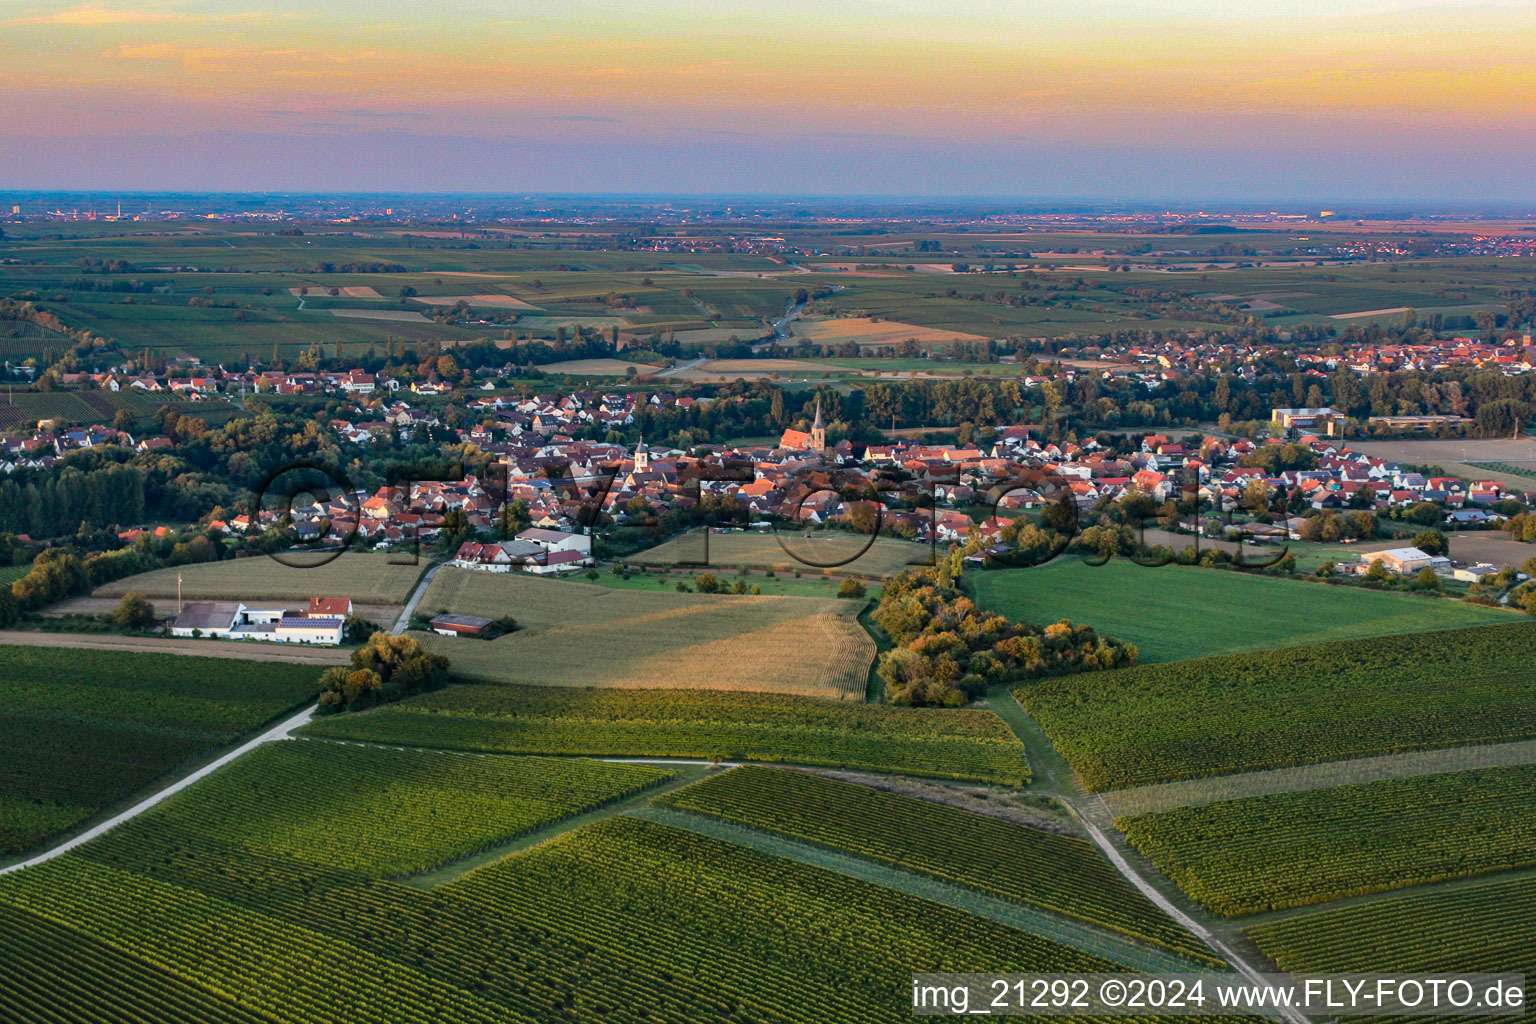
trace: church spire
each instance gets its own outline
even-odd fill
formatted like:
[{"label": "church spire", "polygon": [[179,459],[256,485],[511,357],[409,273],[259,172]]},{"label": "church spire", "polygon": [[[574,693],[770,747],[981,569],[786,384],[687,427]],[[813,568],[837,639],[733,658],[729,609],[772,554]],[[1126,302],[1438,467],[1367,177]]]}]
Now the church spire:
[{"label": "church spire", "polygon": [[642,433],[639,438],[637,445],[634,461],[634,468],[636,472],[644,472],[648,471],[649,465],[649,459],[648,452],[645,446]]},{"label": "church spire", "polygon": [[810,449],[818,451],[825,449],[825,428],[822,413],[820,396],[817,396],[816,413],[810,432]]}]

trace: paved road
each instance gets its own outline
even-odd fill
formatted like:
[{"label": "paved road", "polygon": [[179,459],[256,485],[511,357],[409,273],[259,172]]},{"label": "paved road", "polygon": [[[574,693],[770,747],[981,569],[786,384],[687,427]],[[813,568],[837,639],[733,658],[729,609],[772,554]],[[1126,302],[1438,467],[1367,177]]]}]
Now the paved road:
[{"label": "paved road", "polygon": [[0,870],[0,876],[46,862],[98,837],[134,818],[242,756],[268,742],[287,739],[292,731],[310,722],[316,707],[312,705],[260,735],[117,815],[77,836],[53,847],[31,858]]},{"label": "paved road", "polygon": [[408,629],[411,617],[425,594],[431,582],[446,563],[431,566],[423,576],[399,615],[391,631],[392,635],[401,635]]},{"label": "paved road", "polygon": [[687,363],[677,365],[669,369],[660,372],[655,375],[660,378],[670,377],[676,374],[681,373],[694,368],[706,361],[704,357],[700,357]]},{"label": "paved road", "polygon": [[793,305],[786,314],[772,324],[774,335],[770,338],[754,345],[752,350],[757,351],[774,346],[783,341],[790,340],[791,336],[785,329],[786,325],[799,317],[805,312],[806,302],[800,302]]}]

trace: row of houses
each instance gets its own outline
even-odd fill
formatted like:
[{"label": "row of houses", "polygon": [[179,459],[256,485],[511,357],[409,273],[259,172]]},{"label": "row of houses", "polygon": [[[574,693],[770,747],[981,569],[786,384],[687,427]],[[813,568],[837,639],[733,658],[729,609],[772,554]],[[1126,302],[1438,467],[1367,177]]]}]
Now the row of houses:
[{"label": "row of houses", "polygon": [[542,575],[571,571],[594,565],[590,536],[558,530],[531,528],[518,533],[512,540],[487,543],[467,542],[461,545],[450,564],[463,569],[501,573],[517,570]]},{"label": "row of houses", "polygon": [[[1000,511],[1028,510],[1044,499],[1043,492],[1010,485],[1028,471],[1047,476],[1082,509],[1139,492],[1158,502],[1193,491],[1219,513],[1245,509],[1253,491],[1299,496],[1301,507],[1320,511],[1362,508],[1379,513],[1434,502],[1450,527],[1491,525],[1503,517],[1492,508],[1507,497],[1527,501],[1536,495],[1511,492],[1497,481],[1425,476],[1329,439],[1305,434],[1299,441],[1317,456],[1315,468],[1272,473],[1241,463],[1271,443],[1210,437],[1178,442],[1159,434],[1145,435],[1134,452],[1116,454],[1090,441],[1042,443],[1024,426],[1003,426],[988,447],[900,442],[857,449],[845,441],[826,447],[824,429],[814,423],[810,431],[787,430],[778,444],[708,448],[702,458],[641,442],[631,450],[612,443],[538,438],[500,445],[493,479],[419,483],[337,498],[293,513],[300,538],[356,535],[386,546],[436,536],[448,511],[462,511],[472,531],[494,532],[506,503],[521,502],[532,529],[579,537],[597,510],[621,522],[671,508],[688,508],[707,497],[734,503],[744,520],[776,518],[817,525],[865,513],[879,513],[887,529],[923,540],[960,540],[971,527],[969,515],[944,509],[975,506],[994,489],[1004,489]],[[464,560],[491,566],[539,566],[538,534],[518,537],[499,554],[481,552]],[[901,469],[908,482],[860,501],[844,501],[841,493],[872,490],[877,471]],[[241,517],[220,526],[239,531],[272,525]],[[914,506],[930,496],[942,506],[937,517]],[[541,552],[561,556],[570,546]],[[569,568],[588,564],[572,557]]]}]

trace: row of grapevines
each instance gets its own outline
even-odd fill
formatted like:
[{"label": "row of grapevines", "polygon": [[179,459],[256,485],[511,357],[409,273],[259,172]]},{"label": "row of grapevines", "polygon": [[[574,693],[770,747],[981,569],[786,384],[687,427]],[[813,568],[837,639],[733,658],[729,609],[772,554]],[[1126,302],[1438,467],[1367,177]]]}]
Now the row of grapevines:
[{"label": "row of grapevines", "polygon": [[[564,782],[564,772],[646,772],[640,767],[294,742],[257,751],[249,777],[231,767],[73,855],[0,879],[0,905],[67,928],[75,941],[112,948],[126,957],[113,984],[123,1019],[179,1021],[177,1014],[155,1012],[145,989],[165,973],[280,1024],[546,1022],[741,1024],[813,1020],[830,1024],[906,1019],[912,971],[1080,971],[1121,969],[1109,961],[886,888],[675,829],[619,817],[566,834],[429,892],[365,876],[401,853],[394,834],[421,857],[443,852],[429,825],[438,821],[451,834],[463,825],[438,813],[469,785],[532,798],[590,792],[590,781]],[[398,809],[354,805],[351,778],[372,777]],[[44,993],[52,980],[35,954],[13,985]],[[304,846],[311,829],[329,828],[364,852],[346,857],[342,844]]]},{"label": "row of grapevines", "polygon": [[1088,840],[803,772],[742,767],[660,798],[658,802],[916,871],[1131,935],[1203,961],[1220,964],[1201,942],[1169,918],[1116,872]]},{"label": "row of grapevines", "polygon": [[0,748],[8,753],[0,762],[0,803],[17,810],[0,821],[0,854],[21,851],[139,789],[190,758],[228,743],[312,695],[314,670],[300,665],[271,665],[222,659],[30,647],[0,647]]},{"label": "row of grapevines", "polygon": [[901,708],[844,703],[796,696],[705,691],[481,686],[461,686],[362,714],[328,718],[307,727],[308,734],[425,746],[518,753],[708,757],[802,763],[1019,785],[1029,777],[1022,744],[991,711]]},{"label": "row of grapevines", "polygon": [[96,941],[106,943],[155,968],[190,980],[272,1020],[329,1024],[499,1024],[519,1018],[465,990],[425,976],[395,962],[303,927],[195,892],[69,856],[0,879],[0,902],[60,923]]},{"label": "row of grapevines", "polygon": [[6,939],[0,946],[0,1006],[5,1020],[14,1024],[50,1024],[67,1021],[73,1024],[118,1024],[125,1021],[153,1021],[157,1024],[263,1024],[263,1016],[220,995],[48,919],[0,903],[0,932]]},{"label": "row of grapevines", "polygon": [[910,983],[913,972],[1001,970],[1075,971],[1124,970],[1098,957],[879,886],[662,825],[619,817],[569,834],[512,859],[475,871],[439,893],[501,918],[528,922],[602,952],[616,951],[645,965],[635,973],[694,991],[704,1003],[695,1019],[722,1017],[730,1009],[751,1020],[812,1020],[829,1024],[909,1019]]},{"label": "row of grapevines", "polygon": [[[1249,928],[1246,933],[1282,970],[1301,973],[1520,973],[1536,977],[1536,878],[1514,880],[1375,901],[1349,907],[1303,914]],[[1526,1024],[1536,1021],[1536,1011],[1528,1009],[1523,1015],[1505,1019]]]},{"label": "row of grapevines", "polygon": [[130,868],[141,862],[199,871],[210,849],[240,862],[249,854],[263,864],[294,865],[361,876],[384,877],[424,870],[659,784],[674,774],[659,767],[568,759],[480,756],[440,751],[404,751],[349,744],[301,741],[269,744],[250,753],[199,786],[195,795],[176,799],[108,835],[85,854]]},{"label": "row of grapevines", "polygon": [[[273,717],[314,692],[314,667],[303,665],[164,654],[39,647],[0,647],[0,705],[35,699],[38,685],[68,686],[68,704],[59,703],[66,691],[60,690],[51,708],[131,717],[134,700],[160,695],[183,700],[216,701],[243,709],[247,720],[235,724],[243,729],[253,714],[258,721]],[[154,720],[170,724],[184,724],[178,715],[163,716],[161,706],[153,707]]]},{"label": "row of grapevines", "polygon": [[1536,652],[1536,623],[1516,623],[1316,644],[1024,683],[1013,692],[1092,789],[1099,790],[1455,744],[1511,740],[1536,736],[1536,676],[1529,669]]},{"label": "row of grapevines", "polygon": [[1202,904],[1222,914],[1233,915],[1311,904],[1349,896],[1536,864],[1536,764],[1441,774],[1226,801],[1121,819],[1117,823],[1132,844]]}]

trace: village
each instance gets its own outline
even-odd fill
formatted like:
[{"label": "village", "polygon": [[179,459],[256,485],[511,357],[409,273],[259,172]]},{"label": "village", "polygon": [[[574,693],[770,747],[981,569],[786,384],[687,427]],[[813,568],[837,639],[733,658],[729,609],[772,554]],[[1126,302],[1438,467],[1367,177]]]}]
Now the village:
[{"label": "village", "polygon": [[[1041,442],[1027,426],[1001,426],[987,447],[900,442],[857,447],[844,440],[828,446],[820,411],[808,431],[786,430],[776,445],[701,446],[690,452],[640,442],[633,447],[544,435],[546,413],[528,438],[485,443],[499,455],[490,475],[450,481],[417,481],[209,523],[210,531],[242,534],[286,525],[298,542],[353,543],[381,550],[433,541],[451,513],[461,514],[464,531],[475,536],[457,548],[452,564],[471,570],[548,574],[585,570],[594,565],[591,525],[597,512],[618,524],[647,520],[665,510],[689,510],[710,496],[735,514],[737,528],[779,521],[814,527],[872,529],[924,543],[977,543],[1000,554],[1010,515],[1036,510],[1063,490],[1081,513],[1140,494],[1155,503],[1195,498],[1206,511],[1194,530],[1218,538],[1237,532],[1250,543],[1320,540],[1309,533],[1309,513],[1365,512],[1386,516],[1412,514],[1412,523],[1451,530],[1495,527],[1509,517],[1495,506],[1536,501],[1536,491],[1512,491],[1499,481],[1426,476],[1329,438],[1340,414],[1320,409],[1274,409],[1275,420],[1300,433],[1293,442],[1147,434],[1129,454],[1115,455],[1090,438],[1079,443]],[[618,417],[628,396],[568,396],[527,401],[565,415],[579,414],[592,401],[601,416]],[[1288,442],[1315,455],[1315,467],[1274,472],[1244,463]],[[1390,569],[1406,576],[1429,564],[1448,577],[1455,569],[1445,557],[1394,556],[1385,560]],[[1256,492],[1272,507],[1275,494],[1285,498],[1281,516],[1253,515]],[[526,528],[505,537],[506,514],[515,502]],[[1375,554],[1355,568],[1364,573]]]}]

